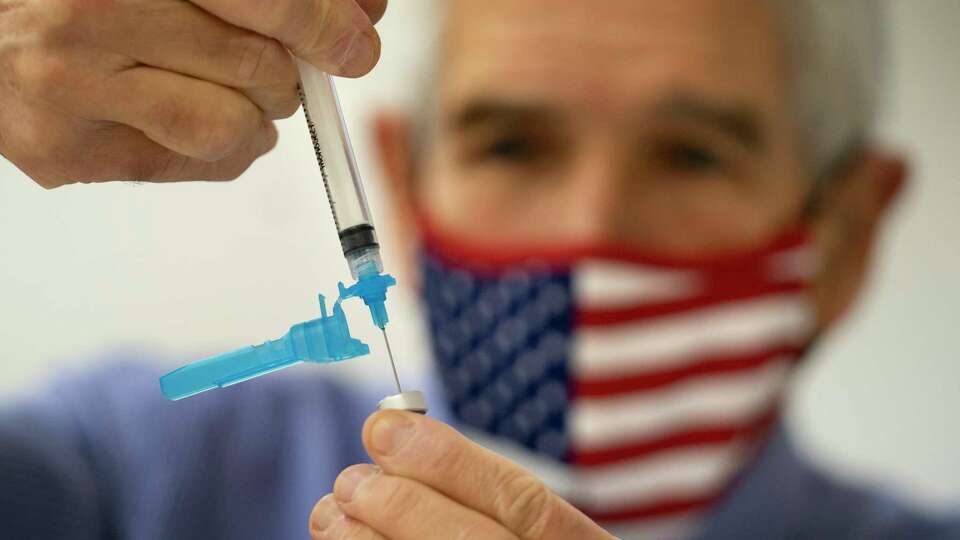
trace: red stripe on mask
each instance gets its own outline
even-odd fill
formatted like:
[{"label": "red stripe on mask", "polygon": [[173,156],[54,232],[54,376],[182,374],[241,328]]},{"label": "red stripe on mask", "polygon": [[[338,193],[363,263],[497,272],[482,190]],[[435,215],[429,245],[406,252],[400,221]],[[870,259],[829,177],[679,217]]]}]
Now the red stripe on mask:
[{"label": "red stripe on mask", "polygon": [[722,445],[730,443],[735,440],[754,437],[768,429],[777,417],[779,406],[773,406],[758,417],[745,423],[739,424],[692,427],[660,437],[629,442],[596,450],[572,450],[570,456],[571,464],[584,467],[595,467],[644,458],[657,454],[684,448]]},{"label": "red stripe on mask", "polygon": [[700,255],[678,255],[634,245],[611,243],[525,242],[506,237],[496,241],[448,232],[435,225],[425,214],[421,213],[416,216],[421,243],[431,247],[431,251],[449,264],[483,274],[492,275],[534,262],[552,269],[567,268],[574,262],[590,258],[625,262],[667,268],[723,271],[731,267],[731,262],[735,262],[738,268],[756,266],[772,255],[805,245],[809,239],[809,233],[802,227],[791,228],[755,246],[718,253],[711,253]]},{"label": "red stripe on mask", "polygon": [[616,396],[634,392],[660,389],[683,382],[702,378],[736,374],[758,369],[779,358],[785,357],[796,358],[802,351],[802,347],[784,345],[755,353],[709,358],[694,359],[682,367],[659,371],[651,371],[633,374],[619,374],[615,377],[595,378],[583,378],[573,381],[571,390],[573,398],[600,398]]},{"label": "red stripe on mask", "polygon": [[654,303],[642,303],[636,305],[605,309],[601,308],[580,308],[575,315],[577,324],[596,327],[616,325],[676,314],[701,308],[717,306],[721,304],[758,298],[771,295],[804,291],[808,285],[802,281],[786,281],[778,283],[768,283],[762,286],[754,285],[748,289],[711,289],[700,295],[682,300]]}]

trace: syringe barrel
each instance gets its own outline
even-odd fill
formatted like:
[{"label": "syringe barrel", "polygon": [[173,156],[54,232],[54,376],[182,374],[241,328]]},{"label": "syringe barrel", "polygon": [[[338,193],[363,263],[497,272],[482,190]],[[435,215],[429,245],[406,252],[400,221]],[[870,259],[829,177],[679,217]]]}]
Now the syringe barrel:
[{"label": "syringe barrel", "polygon": [[377,265],[377,271],[382,270],[378,243],[366,197],[334,83],[332,77],[299,58],[297,61],[301,79],[302,100],[329,201],[343,250],[355,279],[362,263],[371,261]]}]

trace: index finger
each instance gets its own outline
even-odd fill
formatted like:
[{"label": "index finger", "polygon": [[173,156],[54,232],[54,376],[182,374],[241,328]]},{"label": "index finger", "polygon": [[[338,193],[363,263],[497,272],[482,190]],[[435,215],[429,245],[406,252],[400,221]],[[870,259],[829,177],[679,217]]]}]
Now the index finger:
[{"label": "index finger", "polygon": [[276,39],[285,45],[295,54],[322,70],[335,75],[348,76],[359,76],[369,72],[379,59],[381,42],[370,17],[364,8],[371,10],[371,14],[378,17],[381,3],[364,0],[363,7],[354,0],[275,0],[267,2],[260,0],[190,0],[195,4],[210,13],[230,23]]},{"label": "index finger", "polygon": [[364,425],[363,436],[364,445],[373,460],[387,473],[415,480],[431,487],[463,505],[476,510],[494,519],[524,540],[540,540],[550,538],[612,538],[588,518],[552,492],[530,473],[512,462],[472,442],[449,426],[428,417],[405,412],[388,410],[373,414]]}]

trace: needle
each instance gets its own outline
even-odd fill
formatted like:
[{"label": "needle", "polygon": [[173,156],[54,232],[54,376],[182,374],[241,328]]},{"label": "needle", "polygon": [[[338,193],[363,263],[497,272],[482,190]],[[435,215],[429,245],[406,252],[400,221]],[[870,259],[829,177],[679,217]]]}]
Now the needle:
[{"label": "needle", "polygon": [[402,393],[402,389],[400,383],[398,374],[393,355],[389,340],[386,333],[385,328],[381,328],[388,353],[390,362],[394,375],[398,393]]}]

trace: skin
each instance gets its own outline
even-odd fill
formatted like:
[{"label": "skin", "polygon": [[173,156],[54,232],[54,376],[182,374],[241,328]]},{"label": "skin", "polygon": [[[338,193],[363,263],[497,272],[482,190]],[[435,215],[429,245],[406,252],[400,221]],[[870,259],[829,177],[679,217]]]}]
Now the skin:
[{"label": "skin", "polygon": [[268,2],[245,0],[0,0],[0,153],[38,183],[48,189],[72,183],[119,180],[162,181],[234,179],[276,144],[277,133],[272,121],[292,115],[299,106],[296,90],[298,76],[291,52],[326,71],[344,76],[361,76],[370,70],[379,58],[380,40],[372,25],[383,15],[388,0],[279,0]]},{"label": "skin", "polygon": [[[472,242],[517,245],[615,243],[676,256],[700,255],[750,249],[801,223],[809,228],[823,259],[811,293],[822,334],[852,305],[864,281],[877,231],[906,176],[903,161],[867,145],[818,185],[805,158],[789,99],[790,69],[774,16],[762,2],[718,0],[611,0],[587,3],[575,0],[451,0],[438,92],[439,112],[428,148],[416,152],[409,118],[384,113],[375,128],[401,238],[415,238],[418,219],[425,218],[442,231]],[[606,539],[610,536],[516,465],[477,446],[435,419],[387,410],[370,416],[364,428],[363,442],[374,464],[348,467],[311,513],[310,530],[314,538],[388,539],[479,538],[540,540],[551,538]]]}]

